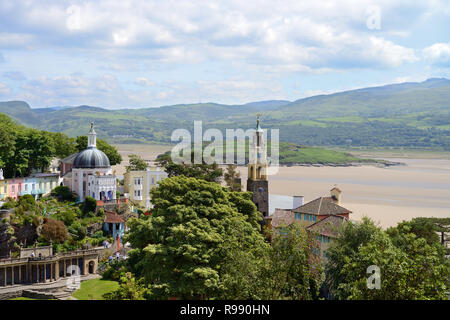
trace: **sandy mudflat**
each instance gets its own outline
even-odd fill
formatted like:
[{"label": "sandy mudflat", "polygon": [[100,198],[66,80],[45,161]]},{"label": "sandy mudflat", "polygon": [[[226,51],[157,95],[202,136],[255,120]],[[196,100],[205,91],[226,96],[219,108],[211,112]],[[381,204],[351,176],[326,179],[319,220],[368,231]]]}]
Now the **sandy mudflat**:
[{"label": "sandy mudflat", "polygon": [[[306,203],[320,196],[329,194],[329,190],[336,184],[342,191],[342,205],[353,212],[351,219],[359,220],[365,215],[380,223],[384,227],[392,226],[403,220],[408,220],[414,217],[424,216],[429,217],[450,217],[450,160],[438,159],[401,159],[391,158],[386,160],[403,162],[408,165],[383,168],[370,166],[354,167],[280,167],[277,174],[269,177],[269,189],[271,193],[286,195],[303,195]],[[247,175],[246,168],[241,169],[243,181],[245,181]]]},{"label": "sandy mudflat", "polygon": [[[336,183],[342,191],[342,206],[354,211],[350,218],[358,220],[365,215],[380,223],[384,227],[392,226],[401,221],[421,216],[432,217],[450,217],[450,159],[444,157],[443,159],[389,158],[382,158],[391,161],[407,163],[405,166],[397,166],[386,168],[380,168],[371,166],[351,167],[280,167],[277,174],[269,177],[269,187],[270,193],[285,195],[303,195],[306,203],[320,196],[329,194],[329,191]],[[121,165],[116,167],[117,174],[123,174],[124,167],[127,163],[127,155],[131,153],[137,153],[149,160],[154,159],[156,155],[170,149],[171,146],[119,145],[118,148],[125,160]],[[242,180],[245,186],[247,171],[245,167],[241,167]]]}]

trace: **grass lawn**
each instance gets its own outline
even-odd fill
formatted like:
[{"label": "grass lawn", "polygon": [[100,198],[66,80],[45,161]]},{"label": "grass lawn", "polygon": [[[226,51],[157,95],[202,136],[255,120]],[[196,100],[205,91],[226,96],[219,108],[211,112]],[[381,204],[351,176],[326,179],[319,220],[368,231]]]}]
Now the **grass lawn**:
[{"label": "grass lawn", "polygon": [[112,281],[99,279],[94,279],[81,282],[81,287],[71,295],[79,300],[104,300],[102,296],[104,294],[112,291],[118,289],[119,285],[116,281]]},{"label": "grass lawn", "polygon": [[11,300],[39,300],[37,299],[30,298],[24,297],[18,297],[10,299]]}]

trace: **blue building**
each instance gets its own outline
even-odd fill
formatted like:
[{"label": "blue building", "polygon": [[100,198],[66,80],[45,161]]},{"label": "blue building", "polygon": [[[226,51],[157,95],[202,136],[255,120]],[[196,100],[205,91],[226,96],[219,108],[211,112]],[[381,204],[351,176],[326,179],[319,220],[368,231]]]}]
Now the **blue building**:
[{"label": "blue building", "polygon": [[117,213],[113,212],[105,211],[105,217],[103,226],[103,230],[113,237],[114,241],[118,235],[121,241],[125,230],[125,222]]}]

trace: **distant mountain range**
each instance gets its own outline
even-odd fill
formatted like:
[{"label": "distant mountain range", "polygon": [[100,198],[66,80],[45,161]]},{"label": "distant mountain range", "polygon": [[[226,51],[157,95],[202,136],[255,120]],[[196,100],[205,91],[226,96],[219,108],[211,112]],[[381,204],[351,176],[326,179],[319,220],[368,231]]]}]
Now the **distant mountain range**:
[{"label": "distant mountain range", "polygon": [[263,128],[280,128],[280,140],[305,145],[356,147],[393,147],[450,150],[450,80],[443,78],[433,78],[422,82],[411,82],[366,88],[310,97],[293,101],[274,100],[248,103],[243,105],[227,105],[212,103],[184,104],[151,108],[111,110],[94,106],[56,107],[32,109],[26,102],[18,101],[0,102],[0,110],[20,122],[29,126],[52,131],[63,132],[71,136],[87,134],[90,121],[95,121],[100,137],[112,142],[133,143],[149,141],[154,142],[170,142],[171,132],[177,128],[191,129],[194,120],[203,120],[205,128],[214,127],[219,129],[232,128],[248,128],[254,126],[256,114],[261,112]]}]

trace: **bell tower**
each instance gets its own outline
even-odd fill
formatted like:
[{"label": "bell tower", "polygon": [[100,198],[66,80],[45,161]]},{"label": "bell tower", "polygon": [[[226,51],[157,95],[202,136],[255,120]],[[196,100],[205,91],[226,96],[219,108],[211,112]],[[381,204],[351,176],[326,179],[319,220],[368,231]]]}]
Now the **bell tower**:
[{"label": "bell tower", "polygon": [[258,211],[262,213],[263,217],[268,217],[269,213],[268,192],[268,183],[267,170],[268,166],[267,157],[267,149],[264,137],[264,132],[260,125],[260,114],[257,114],[257,123],[256,128],[250,148],[249,153],[248,173],[247,186],[247,191],[253,192],[252,200],[257,207]]}]

